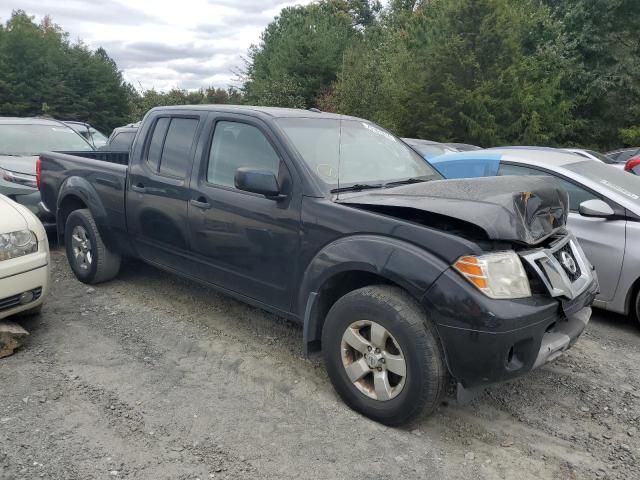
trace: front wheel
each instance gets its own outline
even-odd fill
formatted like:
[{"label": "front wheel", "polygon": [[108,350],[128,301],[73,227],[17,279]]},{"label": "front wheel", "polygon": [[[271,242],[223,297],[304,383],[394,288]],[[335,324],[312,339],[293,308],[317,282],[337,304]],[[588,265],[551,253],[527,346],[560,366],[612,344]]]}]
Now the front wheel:
[{"label": "front wheel", "polygon": [[337,301],[329,311],[323,329],[322,344],[326,369],[334,387],[345,403],[355,410],[386,425],[397,426],[408,422],[423,412],[430,413],[440,404],[447,382],[447,376],[443,352],[434,327],[427,319],[424,311],[414,299],[401,289],[388,286],[369,286],[349,293]]},{"label": "front wheel", "polygon": [[75,275],[82,283],[95,284],[110,280],[116,276],[119,270],[121,261],[120,255],[109,250],[104,244],[92,214],[88,209],[80,209],[72,212],[67,219],[65,227],[65,245],[68,261]]}]

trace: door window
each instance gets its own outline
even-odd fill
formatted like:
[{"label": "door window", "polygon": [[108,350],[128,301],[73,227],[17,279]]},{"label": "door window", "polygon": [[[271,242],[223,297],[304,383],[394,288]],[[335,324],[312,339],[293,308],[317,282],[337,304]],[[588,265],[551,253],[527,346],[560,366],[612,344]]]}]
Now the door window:
[{"label": "door window", "polygon": [[163,145],[170,119],[166,117],[162,117],[157,120],[154,129],[149,146],[147,156],[147,161],[149,165],[154,172],[157,172],[160,160]]},{"label": "door window", "polygon": [[198,119],[188,118],[172,118],[166,135],[160,163],[159,172],[165,175],[181,178],[185,178],[189,164],[189,156],[194,139],[198,123]]},{"label": "door window", "polygon": [[571,211],[578,211],[581,203],[588,200],[599,199],[599,197],[572,182],[566,180],[557,176],[553,175],[549,172],[527,167],[505,164],[501,164],[498,174],[499,176],[518,175],[549,175],[556,179],[560,184],[569,194],[569,207]]},{"label": "door window", "polygon": [[238,168],[253,168],[271,171],[278,176],[280,159],[275,151],[262,132],[257,128],[251,125],[237,122],[221,121],[216,124],[210,151],[207,175],[207,182],[213,184],[235,188],[234,176]]}]

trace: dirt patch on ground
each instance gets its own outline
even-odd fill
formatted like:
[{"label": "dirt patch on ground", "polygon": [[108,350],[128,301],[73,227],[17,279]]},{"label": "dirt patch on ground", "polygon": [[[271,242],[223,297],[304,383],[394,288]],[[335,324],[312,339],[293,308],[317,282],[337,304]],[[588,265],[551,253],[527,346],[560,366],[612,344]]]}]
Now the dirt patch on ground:
[{"label": "dirt patch on ground", "polygon": [[492,387],[466,407],[448,399],[431,418],[424,418],[403,429],[390,429],[351,412],[333,392],[319,358],[304,359],[300,327],[194,284],[135,262],[126,266],[117,280],[91,289],[74,280],[61,248],[53,252],[53,289],[41,315],[22,322],[31,334],[16,355],[0,360],[0,479],[48,478],[53,479],[133,478],[137,479],[280,478],[410,478],[625,479],[640,478],[640,329],[624,318],[597,311],[585,335],[571,351],[557,361],[517,381]]}]

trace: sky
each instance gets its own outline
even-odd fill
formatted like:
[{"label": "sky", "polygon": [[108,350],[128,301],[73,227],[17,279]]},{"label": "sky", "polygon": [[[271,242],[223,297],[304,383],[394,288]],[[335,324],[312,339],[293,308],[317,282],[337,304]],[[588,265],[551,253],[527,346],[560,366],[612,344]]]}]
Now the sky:
[{"label": "sky", "polygon": [[193,89],[212,86],[225,88],[232,85],[238,86],[236,72],[244,67],[243,58],[251,44],[258,43],[262,31],[285,6],[308,3],[312,0],[125,0],[0,0],[0,20],[3,24],[15,9],[22,9],[39,21],[47,14],[69,34],[72,41],[81,40],[91,48],[103,47],[116,62],[127,80],[138,89],[168,90],[172,88]]}]

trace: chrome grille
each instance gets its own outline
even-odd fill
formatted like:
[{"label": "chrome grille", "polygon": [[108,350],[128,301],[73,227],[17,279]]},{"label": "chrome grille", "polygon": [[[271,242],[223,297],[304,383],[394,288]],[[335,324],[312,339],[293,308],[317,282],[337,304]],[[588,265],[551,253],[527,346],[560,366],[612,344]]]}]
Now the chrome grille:
[{"label": "chrome grille", "polygon": [[571,300],[583,293],[590,285],[594,277],[591,265],[584,254],[576,239],[571,233],[558,239],[547,248],[541,248],[524,252],[520,255],[534,271],[546,287],[552,297],[565,297]]}]

